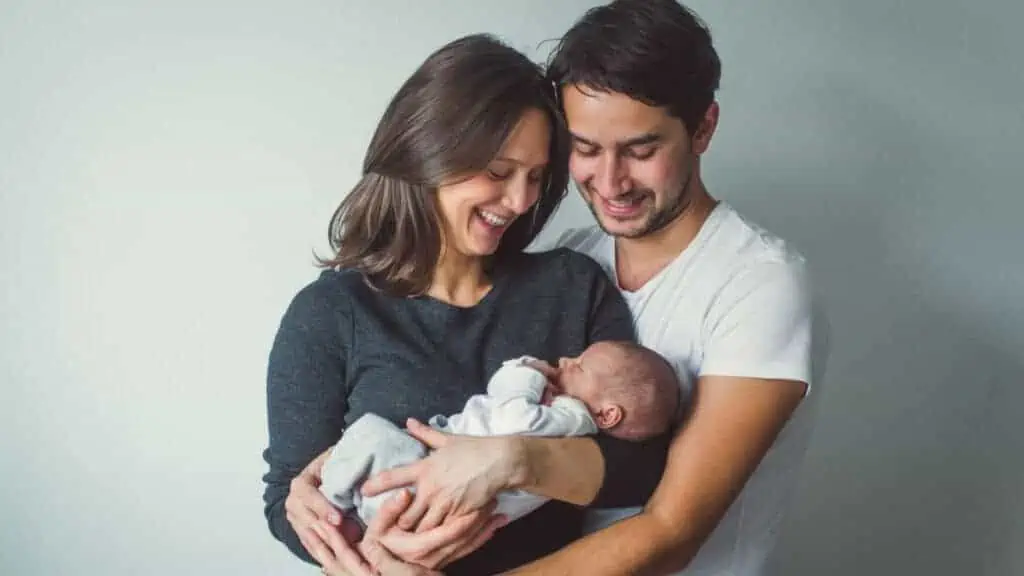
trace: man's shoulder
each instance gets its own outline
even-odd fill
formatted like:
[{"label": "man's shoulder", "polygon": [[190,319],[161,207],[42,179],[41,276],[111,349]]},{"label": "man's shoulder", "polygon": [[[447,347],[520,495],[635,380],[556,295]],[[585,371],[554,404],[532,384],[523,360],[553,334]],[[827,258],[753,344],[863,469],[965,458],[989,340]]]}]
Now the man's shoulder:
[{"label": "man's shoulder", "polygon": [[715,228],[703,247],[702,272],[709,280],[715,276],[721,283],[728,283],[747,276],[752,272],[770,272],[770,275],[797,276],[801,277],[805,274],[806,264],[805,258],[792,244],[726,205],[721,205]]},{"label": "man's shoulder", "polygon": [[716,240],[723,247],[734,252],[737,259],[749,262],[803,263],[804,257],[792,244],[729,206],[725,206]]}]

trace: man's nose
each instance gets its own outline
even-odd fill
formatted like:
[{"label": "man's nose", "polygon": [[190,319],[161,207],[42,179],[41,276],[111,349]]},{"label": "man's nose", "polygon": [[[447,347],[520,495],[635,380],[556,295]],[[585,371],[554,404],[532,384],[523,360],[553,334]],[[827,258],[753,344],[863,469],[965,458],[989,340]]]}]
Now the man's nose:
[{"label": "man's nose", "polygon": [[595,175],[594,184],[597,192],[607,198],[613,198],[625,192],[628,188],[627,183],[628,179],[623,162],[618,157],[610,157],[602,159],[599,163],[597,174]]}]

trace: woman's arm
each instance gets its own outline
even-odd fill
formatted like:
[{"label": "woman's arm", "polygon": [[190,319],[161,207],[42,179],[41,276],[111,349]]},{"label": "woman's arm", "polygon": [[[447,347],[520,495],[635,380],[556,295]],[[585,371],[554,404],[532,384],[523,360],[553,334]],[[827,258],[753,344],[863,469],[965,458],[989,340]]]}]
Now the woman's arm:
[{"label": "woman's arm", "polygon": [[[370,575],[368,566],[351,545],[359,537],[353,522],[343,519],[319,490],[321,465],[326,453],[342,436],[348,392],[345,361],[352,342],[352,321],[344,286],[323,278],[307,287],[297,295],[284,315],[270,355],[268,371],[268,418],[270,443],[263,455],[271,468],[265,476],[265,512],[272,534],[305,562],[315,562],[331,571]],[[380,542],[403,560],[432,565],[471,546],[480,546],[501,523],[482,510],[458,518],[435,529],[414,534],[390,525],[380,533]]]},{"label": "woman's arm", "polygon": [[[315,489],[314,482],[320,472],[307,467],[341,437],[347,402],[344,367],[344,333],[352,325],[333,287],[319,279],[300,291],[291,302],[280,323],[268,360],[267,399],[269,443],[263,455],[270,468],[264,477],[265,514],[272,534],[294,554],[308,563],[315,562],[306,546],[313,546],[315,534],[297,532],[287,516],[301,516],[299,524],[308,524],[334,509]],[[298,483],[297,489],[305,490],[304,500],[316,503],[310,506],[286,510],[286,503],[296,478],[312,480]]]},{"label": "woman's arm", "polygon": [[[402,486],[416,485],[416,498],[399,522],[404,527],[417,526],[422,517],[436,518],[434,507],[464,513],[482,506],[503,489],[519,488],[565,502],[602,507],[643,506],[652,495],[663,472],[670,440],[670,434],[642,442],[631,442],[600,434],[594,437],[548,438],[507,436],[486,438],[443,435],[415,422],[409,422],[409,432],[436,450],[429,457],[411,465],[382,472],[367,481],[363,494],[371,495]],[[589,303],[586,325],[587,343],[610,340],[636,341],[632,316],[623,298],[596,262],[580,254],[572,254],[565,261],[585,283],[582,291]]]}]

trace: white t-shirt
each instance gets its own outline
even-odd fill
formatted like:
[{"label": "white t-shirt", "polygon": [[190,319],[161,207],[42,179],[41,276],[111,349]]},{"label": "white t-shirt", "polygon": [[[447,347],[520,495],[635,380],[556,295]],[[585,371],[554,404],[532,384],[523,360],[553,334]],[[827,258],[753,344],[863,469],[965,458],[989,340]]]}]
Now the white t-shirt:
[{"label": "white t-shirt", "polygon": [[[825,357],[824,333],[815,333],[812,347],[812,300],[804,259],[778,238],[748,222],[726,203],[720,201],[690,245],[644,286],[634,292],[622,292],[633,314],[641,343],[663,355],[680,372],[682,382],[694,382],[703,374],[804,381],[810,389]],[[686,570],[678,574],[689,576],[761,576],[797,478],[798,469],[809,439],[817,393],[805,399],[727,513]],[[612,279],[616,279],[614,239],[595,227],[567,231],[556,243],[586,254],[600,263]],[[587,528],[592,531],[639,512],[639,508],[588,512]]]}]

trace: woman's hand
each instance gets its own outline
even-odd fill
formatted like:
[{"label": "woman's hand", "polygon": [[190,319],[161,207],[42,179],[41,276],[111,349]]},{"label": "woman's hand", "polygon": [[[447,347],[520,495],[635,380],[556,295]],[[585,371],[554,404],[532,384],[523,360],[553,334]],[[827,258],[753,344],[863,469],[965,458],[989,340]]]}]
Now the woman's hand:
[{"label": "woman's hand", "polygon": [[315,459],[292,480],[285,503],[286,517],[306,550],[329,574],[347,574],[351,576],[373,576],[368,563],[355,551],[353,544],[359,540],[360,529],[357,523],[345,519],[318,490],[321,481],[320,470],[331,450],[327,450]]},{"label": "woman's hand", "polygon": [[392,489],[415,486],[416,495],[412,503],[397,522],[403,530],[429,531],[446,522],[446,518],[459,517],[480,510],[493,501],[498,492],[515,486],[521,473],[523,458],[513,437],[476,437],[447,435],[411,419],[407,423],[409,433],[434,450],[430,456],[414,463],[382,472],[368,479],[362,487],[362,494],[372,496]]}]

